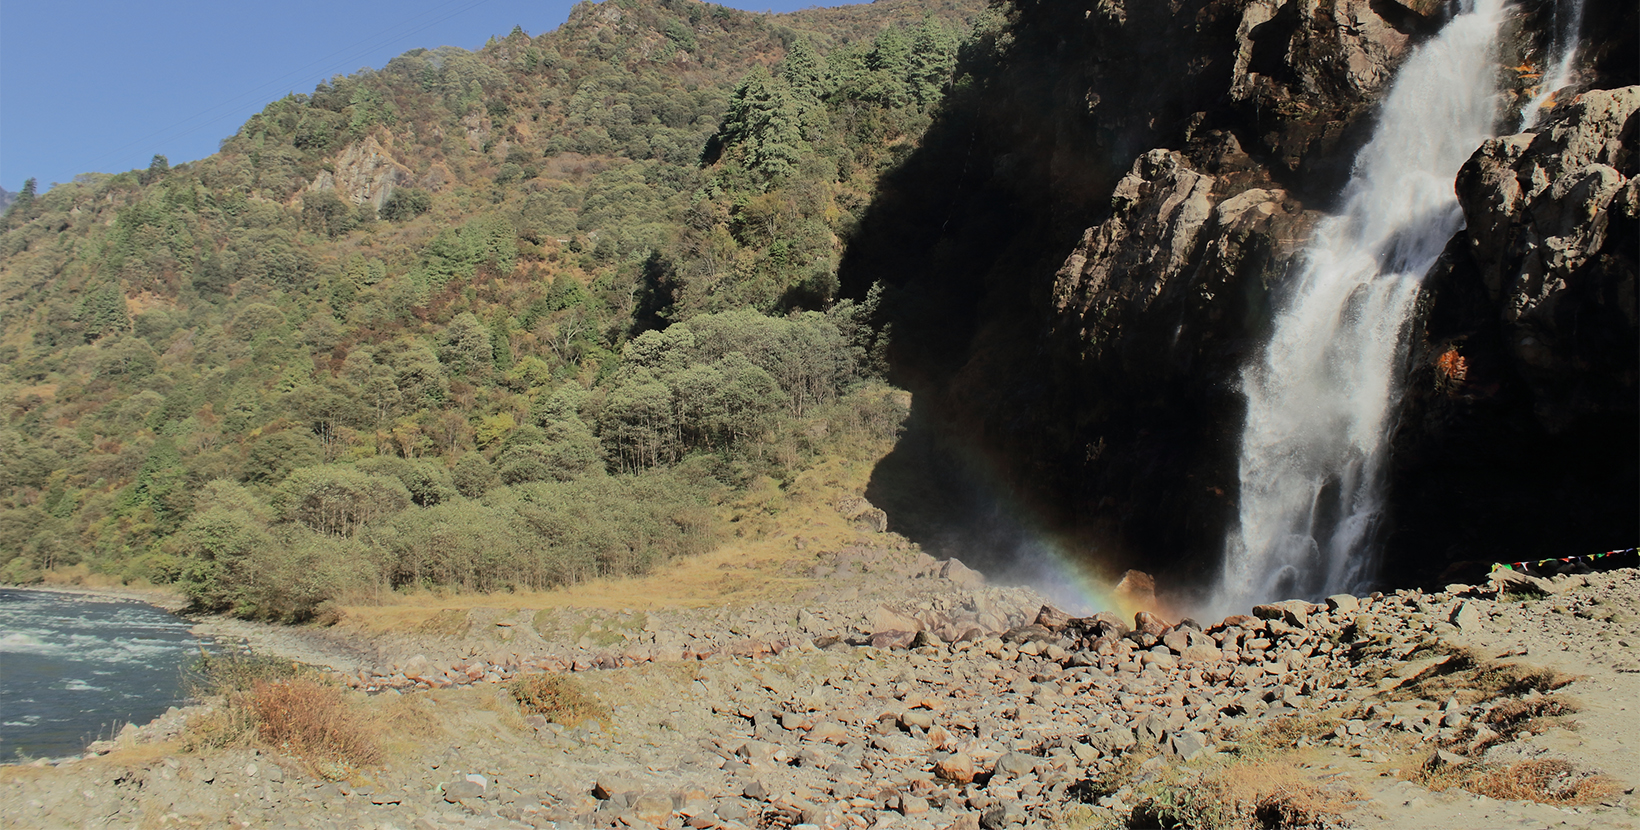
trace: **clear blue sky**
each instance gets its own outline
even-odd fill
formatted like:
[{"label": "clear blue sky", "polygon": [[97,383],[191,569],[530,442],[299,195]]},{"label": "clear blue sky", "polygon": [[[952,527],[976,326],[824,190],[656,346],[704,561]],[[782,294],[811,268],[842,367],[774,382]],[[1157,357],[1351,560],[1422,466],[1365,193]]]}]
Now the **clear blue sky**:
[{"label": "clear blue sky", "polygon": [[[109,0],[8,0],[0,3],[0,186],[16,192],[27,177],[37,178],[41,190],[85,172],[116,172],[145,167],[156,152],[176,163],[205,157],[264,104],[289,92],[310,92],[318,82],[367,67],[378,68],[410,48],[450,45],[476,50],[491,36],[504,36],[517,24],[534,36],[557,28],[568,16],[571,0],[295,0],[267,2],[183,0],[149,3]],[[837,0],[729,0],[722,5],[756,11],[785,11],[819,5],[841,5]]]}]

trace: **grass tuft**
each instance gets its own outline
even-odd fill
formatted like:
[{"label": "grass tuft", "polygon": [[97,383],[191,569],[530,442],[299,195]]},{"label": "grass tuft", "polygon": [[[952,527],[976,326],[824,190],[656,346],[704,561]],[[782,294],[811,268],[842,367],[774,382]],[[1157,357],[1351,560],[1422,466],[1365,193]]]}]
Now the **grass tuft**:
[{"label": "grass tuft", "polygon": [[1496,799],[1527,801],[1566,806],[1594,804],[1614,796],[1622,787],[1609,776],[1579,770],[1568,762],[1560,759],[1533,759],[1519,762],[1504,768],[1493,768],[1474,775],[1462,783],[1463,788],[1474,793]]},{"label": "grass tuft", "polygon": [[250,697],[249,704],[255,719],[259,739],[271,747],[292,753],[306,760],[327,777],[337,777],[331,770],[377,766],[381,761],[381,752],[360,718],[346,699],[341,688],[299,679],[257,684]]},{"label": "grass tuft", "polygon": [[1196,830],[1306,830],[1335,826],[1349,804],[1360,799],[1360,794],[1340,780],[1319,780],[1295,763],[1281,760],[1260,760],[1211,768],[1196,776],[1181,777],[1151,786],[1135,812],[1131,826],[1187,827]]},{"label": "grass tuft", "polygon": [[587,720],[597,720],[608,728],[612,717],[610,709],[585,692],[573,678],[552,674],[531,674],[520,677],[508,684],[508,690],[526,713],[542,716],[553,722],[573,727]]},{"label": "grass tuft", "polygon": [[322,682],[313,671],[286,660],[247,653],[210,654],[202,651],[199,659],[185,672],[184,686],[192,698],[220,698],[220,704],[189,720],[180,741],[184,751],[195,752],[228,747],[261,745],[300,757],[320,776],[334,779],[346,775],[349,769],[379,765],[382,756],[360,714],[346,699],[344,689]]}]

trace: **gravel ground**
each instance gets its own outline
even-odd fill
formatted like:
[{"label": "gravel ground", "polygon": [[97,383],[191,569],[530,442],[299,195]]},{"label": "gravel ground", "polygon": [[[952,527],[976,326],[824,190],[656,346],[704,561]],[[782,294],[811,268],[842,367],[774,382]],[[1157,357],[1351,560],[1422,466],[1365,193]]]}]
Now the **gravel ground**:
[{"label": "gravel ground", "polygon": [[[511,611],[475,608],[446,631],[349,641],[346,632],[211,624],[211,633],[333,669],[378,729],[388,760],[379,768],[345,772],[255,747],[182,752],[176,737],[208,707],[173,712],[69,762],[0,769],[0,823],[7,827],[271,827],[338,828],[697,827],[959,828],[1143,826],[1155,819],[1158,794],[1208,786],[1228,768],[1286,769],[1338,807],[1332,823],[1356,827],[1634,827],[1640,690],[1640,575],[1631,570],[1556,578],[1500,595],[1488,586],[1267,605],[1202,628],[1149,617],[1068,619],[1028,589],[986,586],[974,573],[910,551],[859,547],[814,556],[815,591],[802,602],[718,609]],[[1564,785],[1599,772],[1614,782],[1597,798],[1575,807],[1493,798],[1442,785],[1485,770],[1547,758],[1567,761]],[[570,676],[612,713],[607,723],[558,724],[519,712],[501,681],[544,669]],[[1537,721],[1504,717],[1532,705],[1544,709]]]}]

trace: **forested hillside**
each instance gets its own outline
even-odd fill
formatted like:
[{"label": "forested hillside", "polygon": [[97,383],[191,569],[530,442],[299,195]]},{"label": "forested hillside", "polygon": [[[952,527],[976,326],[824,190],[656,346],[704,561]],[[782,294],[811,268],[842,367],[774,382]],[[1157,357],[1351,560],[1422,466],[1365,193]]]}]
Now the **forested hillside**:
[{"label": "forested hillside", "polygon": [[903,406],[880,381],[886,336],[873,319],[877,292],[838,299],[837,261],[882,174],[915,148],[950,86],[959,51],[995,49],[1002,20],[971,0],[884,0],[864,6],[761,16],[688,0],[612,0],[578,5],[563,28],[534,38],[517,29],[478,50],[426,49],[270,104],[205,160],[112,175],[88,174],[44,192],[26,186],[0,224],[0,578],[23,583],[62,566],[183,587],[201,609],[300,621],[333,598],[409,588],[537,589],[603,574],[635,572],[711,544],[812,459],[895,434]]}]

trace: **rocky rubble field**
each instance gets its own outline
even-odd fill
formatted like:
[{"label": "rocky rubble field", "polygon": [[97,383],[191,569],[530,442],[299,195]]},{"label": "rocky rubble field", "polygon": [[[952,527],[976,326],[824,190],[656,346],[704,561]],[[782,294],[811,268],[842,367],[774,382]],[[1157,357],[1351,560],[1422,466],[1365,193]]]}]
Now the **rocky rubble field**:
[{"label": "rocky rubble field", "polygon": [[[202,749],[188,735],[210,706],[176,712],[75,759],[0,770],[0,818],[6,827],[268,827],[343,828],[690,827],[957,828],[1158,826],[1170,820],[1197,827],[1634,827],[1640,674],[1640,573],[1628,570],[1368,597],[1273,603],[1206,625],[1152,615],[1069,617],[1029,589],[986,586],[975,572],[907,550],[851,549],[812,557],[814,588],[798,603],[726,609],[470,611],[436,631],[344,648],[308,631],[308,653],[347,651],[335,674],[382,741],[381,765],[347,770],[254,746]],[[563,724],[521,710],[501,681],[544,671],[572,679],[604,716]]]}]

